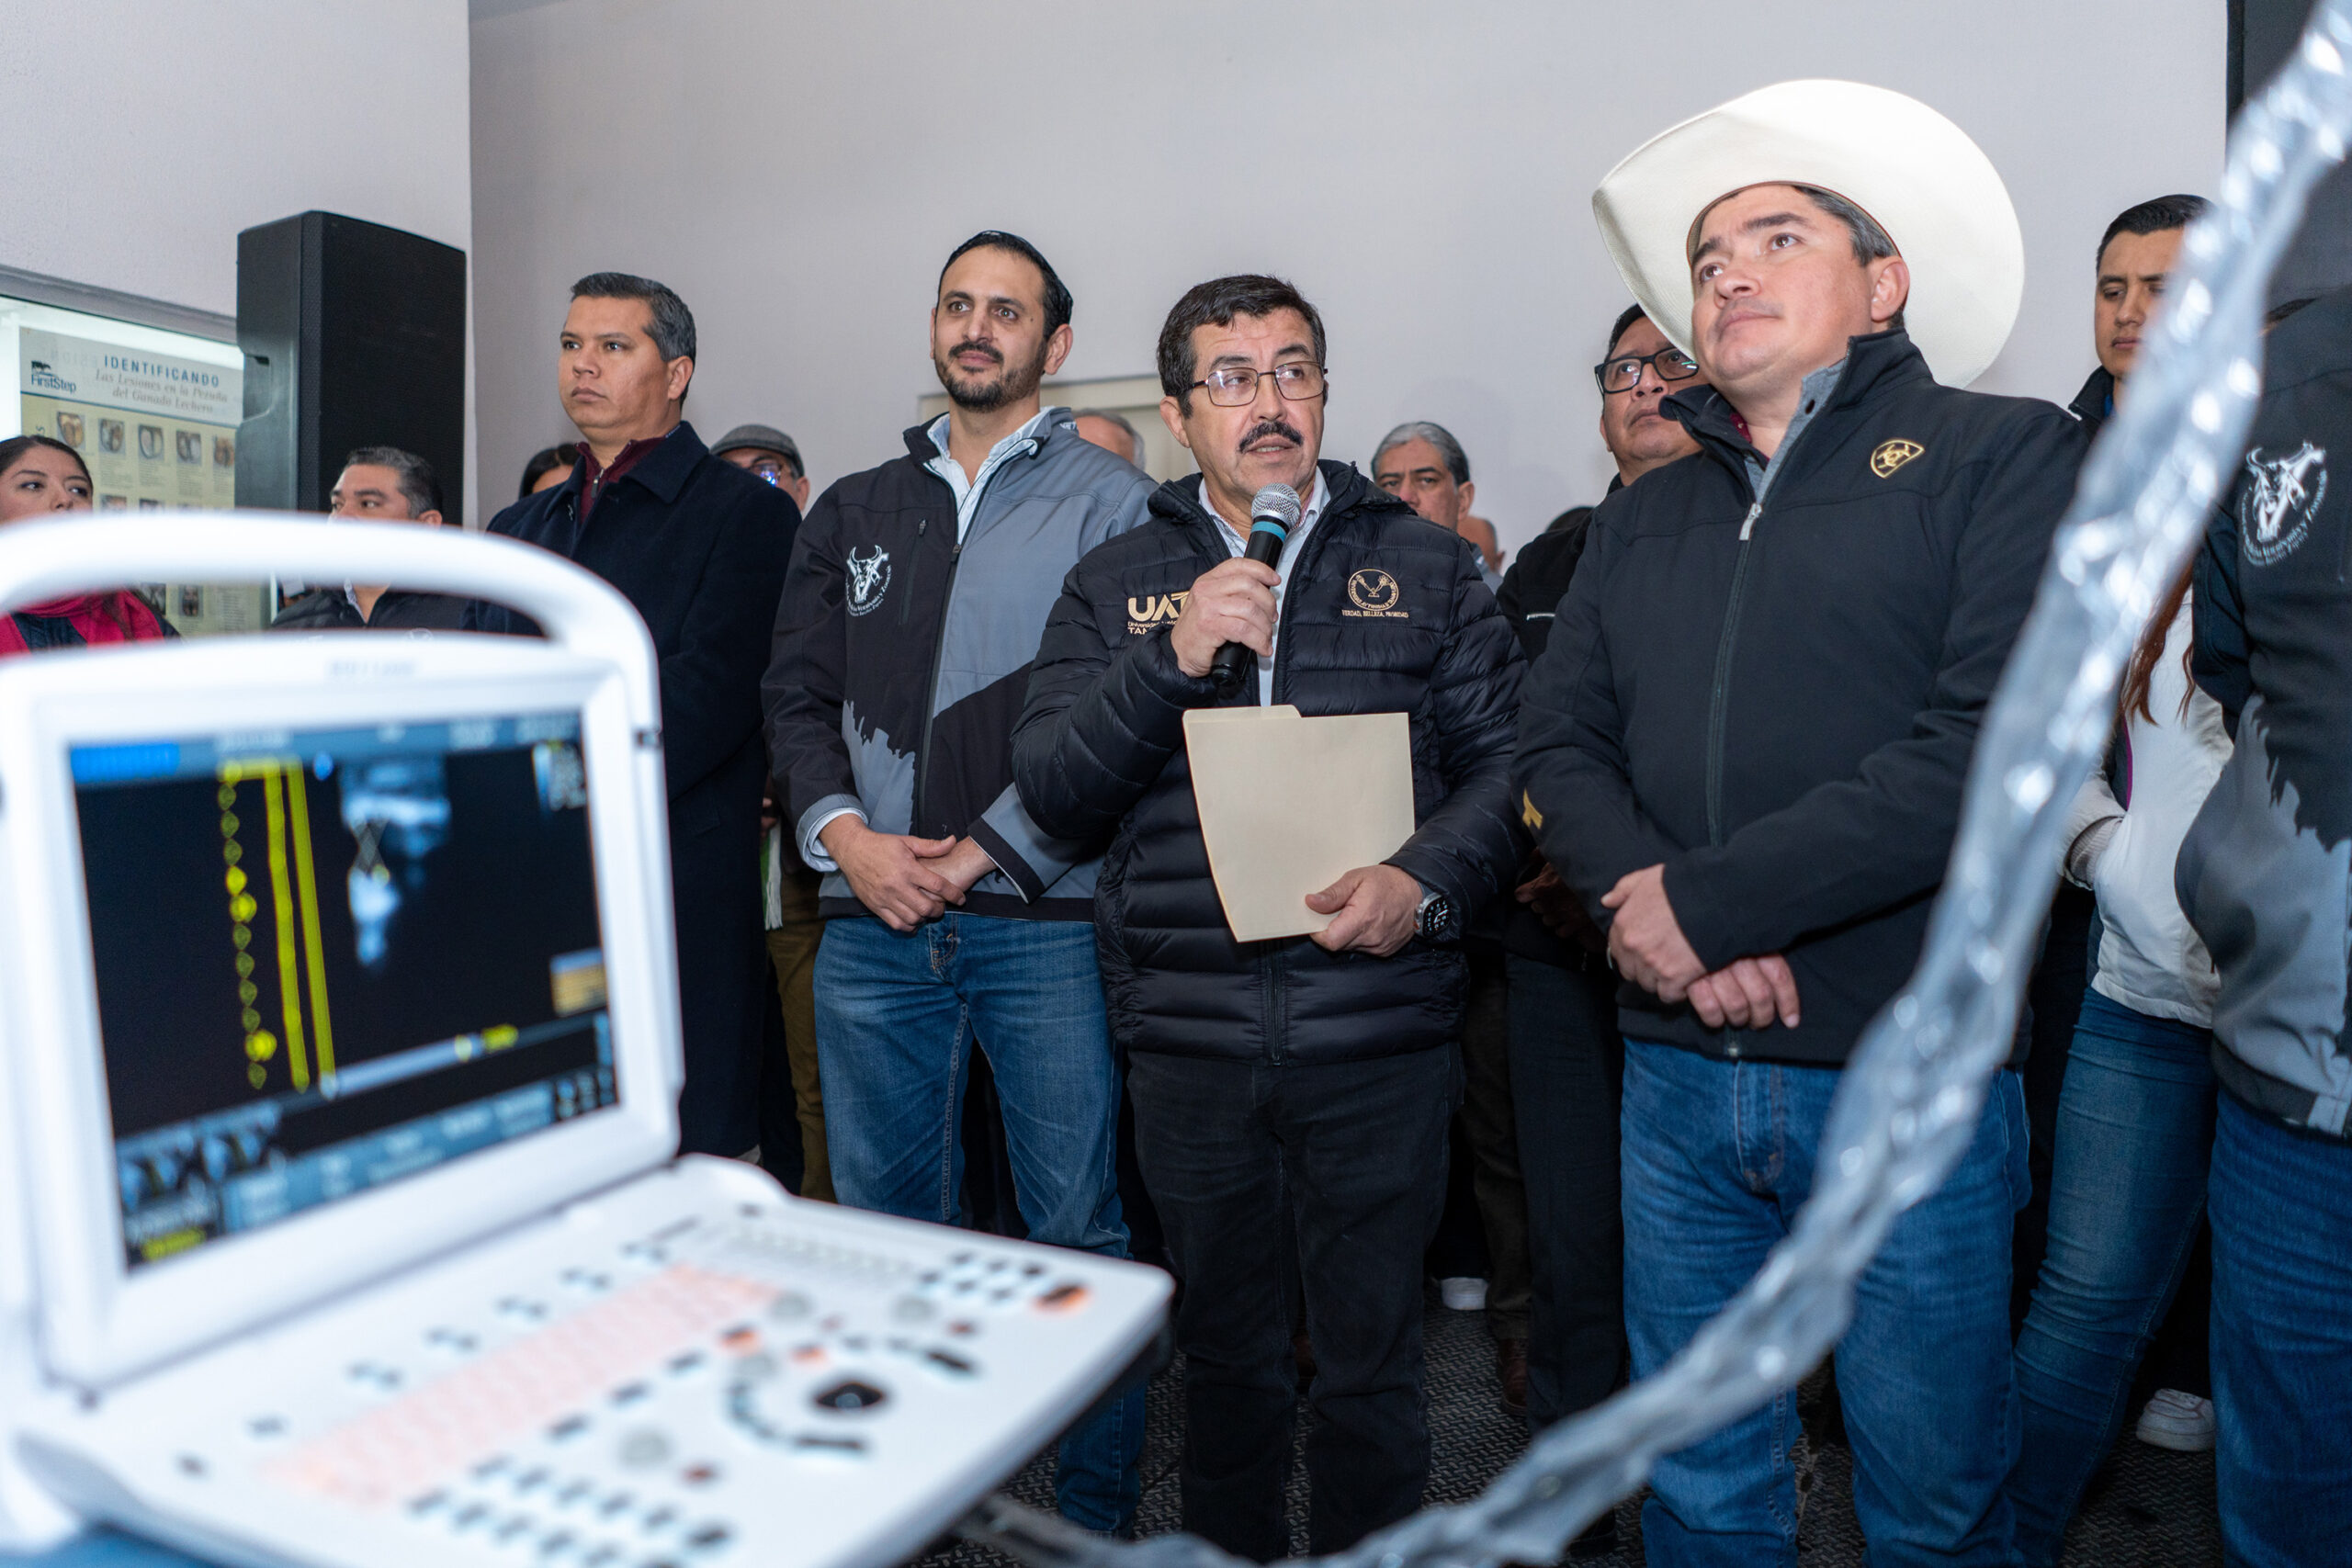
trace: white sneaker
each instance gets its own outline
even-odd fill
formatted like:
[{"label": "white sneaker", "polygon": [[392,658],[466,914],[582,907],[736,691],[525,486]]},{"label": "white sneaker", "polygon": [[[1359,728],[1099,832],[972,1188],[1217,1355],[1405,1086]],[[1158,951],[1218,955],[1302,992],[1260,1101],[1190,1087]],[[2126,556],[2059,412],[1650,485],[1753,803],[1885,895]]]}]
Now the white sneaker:
[{"label": "white sneaker", "polygon": [[2211,1400],[2171,1389],[2161,1389],[2149,1398],[2134,1432],[2139,1441],[2161,1448],[2184,1452],[2203,1452],[2215,1449],[2217,1426],[2215,1409]]},{"label": "white sneaker", "polygon": [[1448,1309],[1462,1312],[1477,1312],[1485,1309],[1487,1295],[1487,1280],[1473,1277],[1452,1277],[1439,1280],[1440,1302]]}]

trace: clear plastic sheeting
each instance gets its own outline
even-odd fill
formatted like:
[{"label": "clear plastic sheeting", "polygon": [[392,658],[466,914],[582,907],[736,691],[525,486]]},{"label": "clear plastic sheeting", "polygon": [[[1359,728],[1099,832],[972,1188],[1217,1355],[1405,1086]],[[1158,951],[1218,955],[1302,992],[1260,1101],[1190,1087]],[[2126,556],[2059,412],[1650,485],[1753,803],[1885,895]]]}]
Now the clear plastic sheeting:
[{"label": "clear plastic sheeting", "polygon": [[[2237,123],[2218,201],[2188,234],[2164,312],[2134,370],[2130,395],[2092,451],[2019,642],[1988,713],[1973,761],[1955,849],[1918,970],[1866,1033],[1848,1068],[1825,1132],[1820,1180],[1788,1236],[1738,1297],[1662,1371],[1548,1431],[1476,1501],[1423,1512],[1323,1562],[1336,1568],[1423,1568],[1554,1562],[1579,1530],[1644,1481],[1654,1463],[1787,1390],[1828,1353],[1849,1324],[1856,1280],[1903,1210],[1937,1187],[1968,1144],[1992,1077],[2007,1056],[2042,919],[2055,883],[2066,808],[2104,747],[2120,676],[2136,636],[2231,479],[2261,389],[2261,335],[2267,283],[2316,181],[2343,157],[2352,125],[2352,0],[2320,0],[2294,58]],[[1114,1542],[1000,1496],[979,1508],[960,1531],[1039,1568],[1223,1568],[1236,1561],[1191,1535]]]}]

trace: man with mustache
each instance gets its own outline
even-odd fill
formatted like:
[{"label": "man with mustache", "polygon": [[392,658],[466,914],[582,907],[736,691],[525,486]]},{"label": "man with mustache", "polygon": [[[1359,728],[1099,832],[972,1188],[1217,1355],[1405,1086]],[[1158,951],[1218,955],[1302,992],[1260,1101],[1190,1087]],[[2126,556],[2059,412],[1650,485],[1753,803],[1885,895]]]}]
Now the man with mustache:
[{"label": "man with mustache", "polygon": [[[1310,1551],[1329,1553],[1415,1510],[1429,1470],[1429,1437],[1421,1402],[1421,1259],[1443,1200],[1447,1122],[1461,1093],[1454,1047],[1463,1023],[1462,923],[1505,888],[1521,853],[1508,784],[1512,709],[1523,661],[1480,576],[1476,550],[1339,462],[1319,462],[1327,388],[1325,328],[1314,308],[1285,281],[1238,275],[1194,287],[1171,310],[1158,342],[1163,421],[1202,469],[1159,488],[1148,524],[1097,548],[1071,571],[1047,625],[1015,741],[1015,777],[1035,821],[1069,839],[1111,842],[1094,915],[1115,1036],[1127,1055],[1137,1154],[1184,1287],[1176,1336],[1186,1355],[1183,1524],[1234,1554],[1267,1561],[1286,1555],[1283,1500],[1296,1396],[1288,1296],[1295,1258],[1317,1368],[1308,1397],[1318,1417],[1306,1441]],[[1232,938],[1206,859],[1182,731],[1189,709],[1274,704],[1313,714],[1410,713],[1416,832],[1384,863],[1352,869],[1305,902],[1331,922],[1316,935],[1244,944]],[[1244,558],[1256,491],[1273,483],[1295,489],[1305,509],[1276,567]],[[1220,698],[1211,665],[1227,642],[1249,649],[1256,668],[1230,699]]]},{"label": "man with mustache", "polygon": [[[1041,406],[1040,384],[1070,353],[1072,297],[1041,253],[1022,237],[989,230],[957,246],[943,269],[930,321],[932,363],[951,403],[940,418],[905,432],[906,455],[834,483],[816,502],[793,548],[765,686],[774,801],[800,857],[823,874],[818,908],[827,922],[814,968],[815,1022],[831,1175],[841,1203],[948,1224],[956,1222],[962,1178],[961,1114],[970,1052],[984,1051],[1000,1093],[1019,1206],[1032,1240],[1125,1258],[1129,1238],[1116,1188],[1115,1150],[1120,1098],[1091,923],[1101,844],[1039,826],[1012,789],[1011,741],[1040,630],[1066,573],[1090,548],[1141,522],[1151,482],[1137,468],[1080,437],[1069,409]],[[1063,1439],[1057,1498],[1065,1517],[1102,1532],[1127,1529],[1138,1501],[1144,1396],[1139,1386]]]},{"label": "man with mustache", "polygon": [[[1544,852],[1607,934],[1625,1048],[1621,1124],[1626,1326],[1636,1377],[1657,1371],[1755,1275],[1838,1150],[1818,1146],[1848,1054],[1915,966],[1951,847],[1977,727],[2025,615],[2086,444],[2079,423],[2049,403],[1962,392],[2006,341],[2022,290],[2022,238],[1998,173],[1956,125],[1906,96],[1847,82],[1798,82],[1765,88],[1657,136],[1604,178],[1594,209],[1630,290],[1711,384],[1665,400],[1701,449],[1605,499],[1527,692],[1515,774]],[[1835,1365],[1855,1458],[1855,1506],[1872,1562],[2005,1564],[2014,1559],[2004,1483],[2018,1442],[2008,1314],[2012,1218],[2026,1195],[2025,1111],[2016,1071],[1998,1073],[1951,1175],[1899,1218],[1863,1279]],[[1658,1464],[1643,1519],[1646,1558],[1663,1568],[1796,1560],[1793,1393],[1788,1393]]]}]

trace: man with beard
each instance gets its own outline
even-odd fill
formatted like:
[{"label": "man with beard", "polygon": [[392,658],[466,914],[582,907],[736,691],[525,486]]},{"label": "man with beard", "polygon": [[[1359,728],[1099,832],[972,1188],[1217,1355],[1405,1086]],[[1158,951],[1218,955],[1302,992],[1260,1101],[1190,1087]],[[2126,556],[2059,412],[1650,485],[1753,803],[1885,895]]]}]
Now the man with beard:
[{"label": "man with beard", "polygon": [[[1240,275],[1196,286],[1171,310],[1158,344],[1163,419],[1202,469],[1158,489],[1149,523],[1092,551],[1069,575],[1042,641],[1013,758],[1023,797],[1044,831],[1112,843],[1095,917],[1116,1034],[1127,1055],[1138,1156],[1185,1288],[1176,1330],[1186,1357],[1183,1524],[1229,1552],[1266,1561],[1286,1555],[1283,1497],[1297,1393],[1287,1294],[1298,1276],[1317,1363],[1306,1450],[1310,1551],[1333,1552],[1417,1508],[1430,1461],[1422,1398],[1421,1259],[1443,1201],[1447,1124],[1461,1092],[1462,924],[1505,888],[1520,857],[1507,773],[1521,659],[1465,540],[1430,526],[1347,463],[1317,462],[1325,422],[1325,329],[1313,307],[1281,279]],[[1385,863],[1352,869],[1305,902],[1331,922],[1316,935],[1244,944],[1232,938],[1207,862],[1182,727],[1192,709],[1272,704],[1312,715],[1409,713],[1416,831]],[[1304,508],[1277,567],[1244,556],[1256,491],[1277,482],[1295,490]],[[1211,663],[1227,642],[1255,654],[1255,677],[1223,699]]]},{"label": "man with beard", "polygon": [[[958,245],[943,270],[931,319],[931,356],[951,408],[905,434],[907,455],[838,481],[817,501],[795,545],[775,625],[765,693],[775,801],[800,855],[823,875],[819,909],[828,919],[815,969],[816,1028],[831,1176],[841,1203],[943,1224],[956,1222],[962,1174],[961,1110],[970,1051],[985,1051],[1001,1097],[1019,1206],[1031,1239],[1123,1258],[1129,1241],[1117,1194],[1114,1155],[1120,1099],[1091,924],[1101,843],[1040,829],[1012,788],[1011,743],[1042,626],[1068,570],[1093,547],[1141,522],[1152,484],[1136,468],[1081,438],[1067,408],[1040,408],[1040,384],[1070,353],[1072,297],[1043,255],[1023,238],[990,230]],[[1144,1405],[1137,1387],[1062,1441],[1057,1497],[1065,1517],[1094,1530],[1125,1530],[1136,1507]]]}]

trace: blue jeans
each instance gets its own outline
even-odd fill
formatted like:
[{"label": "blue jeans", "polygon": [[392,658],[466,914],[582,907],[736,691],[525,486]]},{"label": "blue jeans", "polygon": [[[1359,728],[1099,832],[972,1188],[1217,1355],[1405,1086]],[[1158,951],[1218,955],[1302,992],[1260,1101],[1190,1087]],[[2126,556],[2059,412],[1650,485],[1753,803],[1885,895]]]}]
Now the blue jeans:
[{"label": "blue jeans", "polygon": [[2352,1547],[2352,1144],[2291,1132],[2222,1095],[2210,1177],[2210,1212],[2213,1235],[2212,1371],[2219,1421],[2217,1482],[2226,1560],[2251,1568],[2307,1568],[2344,1562]]},{"label": "blue jeans", "polygon": [[[1872,1565],[2009,1563],[2012,1525],[2002,1488],[2018,1440],[2009,1341],[2009,1269],[2013,1218],[2029,1193],[2025,1112],[2018,1075],[2004,1071],[1996,1077],[1972,1144],[1940,1188],[1902,1214],[1859,1282],[1853,1318],[1837,1349],[1837,1374],[1854,1458],[1854,1504]],[[1750,1280],[1811,1191],[1823,1122],[1841,1077],[1838,1069],[1713,1060],[1664,1044],[1628,1041],[1623,1085],[1622,1155],[1627,1329],[1636,1377],[1656,1372]],[[1659,1462],[1642,1517],[1645,1554],[1653,1568],[1796,1563],[1797,1518],[1792,1453],[1800,1432],[1792,1388],[1758,1410]]]},{"label": "blue jeans", "polygon": [[[1114,1156],[1120,1093],[1091,923],[1023,920],[952,912],[903,934],[867,916],[831,920],[815,967],[816,1032],[833,1186],[842,1204],[946,1224],[956,1223],[962,1178],[961,1109],[972,1047],[985,1050],[1000,1092],[1019,1207],[1032,1240],[1124,1258],[1128,1239],[1117,1196]],[[1140,1383],[1062,1440],[1056,1493],[1064,1517],[1098,1531],[1128,1529],[1139,1501],[1145,1396]]]},{"label": "blue jeans", "polygon": [[2144,1014],[2090,990],[2083,999],[2059,1103],[2049,1209],[2048,1247],[2015,1358],[2024,1427],[2018,1461],[2007,1483],[2020,1554],[2029,1568],[2047,1568],[2060,1560],[2064,1533],[2086,1488],[2117,1438],[2135,1372],[2179,1285],[2203,1214],[2216,1094],[2209,1030]]}]

